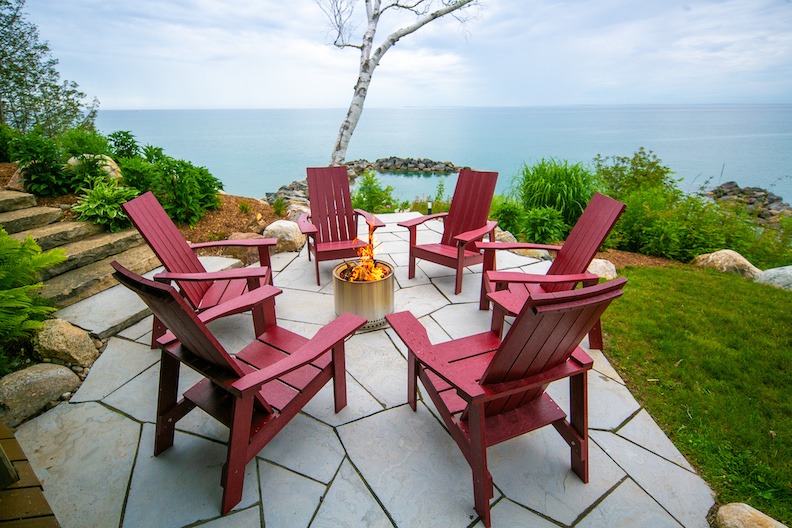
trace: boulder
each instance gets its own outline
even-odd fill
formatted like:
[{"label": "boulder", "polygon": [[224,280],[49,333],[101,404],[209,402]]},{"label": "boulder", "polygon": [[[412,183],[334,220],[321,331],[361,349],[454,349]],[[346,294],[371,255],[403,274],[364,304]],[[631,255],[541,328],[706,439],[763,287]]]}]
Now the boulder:
[{"label": "boulder", "polygon": [[752,278],[762,272],[741,255],[733,250],[721,250],[713,253],[700,255],[691,262],[694,267],[702,268],[713,269],[726,273],[735,273],[747,278]]},{"label": "boulder", "polygon": [[279,220],[270,224],[263,232],[263,236],[268,237],[278,238],[278,242],[273,250],[274,253],[285,252],[293,252],[300,251],[306,242],[306,238],[301,232],[296,222],[285,220]]},{"label": "boulder", "polygon": [[17,169],[12,176],[6,185],[7,189],[13,190],[21,192],[27,192],[25,188],[24,182],[24,178],[21,167]]},{"label": "boulder", "polygon": [[48,406],[51,401],[59,400],[64,393],[73,393],[80,385],[80,379],[74,372],[65,366],[42,363],[12,373],[0,379],[0,421],[11,427],[15,427],[27,419],[35,415]]},{"label": "boulder", "polygon": [[[107,175],[108,179],[114,179],[119,180],[123,177],[120,168],[114,160],[110,156],[104,155],[98,155],[86,154],[82,157],[90,159],[96,159],[99,161],[99,165]],[[67,161],[65,169],[66,168],[70,170],[73,168],[78,166],[81,162],[80,157],[72,157]]]},{"label": "boulder", "polygon": [[614,279],[618,276],[615,265],[609,261],[604,259],[593,259],[587,270],[588,273],[594,274],[601,278],[608,280]]},{"label": "boulder", "polygon": [[293,202],[288,205],[286,211],[286,215],[289,221],[296,222],[302,214],[310,215],[310,208],[307,202],[305,203]]},{"label": "boulder", "polygon": [[754,277],[755,281],[760,283],[767,284],[780,288],[792,291],[792,266],[786,266],[765,270]]},{"label": "boulder", "polygon": [[496,227],[495,234],[495,242],[512,243],[516,243],[517,241],[513,234],[508,231],[505,231],[501,229]]},{"label": "boulder", "polygon": [[787,528],[786,526],[763,513],[748,505],[743,503],[732,503],[719,507],[716,517],[716,523],[718,528]]},{"label": "boulder", "polygon": [[99,354],[92,340],[87,332],[62,319],[52,319],[44,321],[42,329],[36,335],[34,339],[34,349],[42,358],[61,361],[66,364],[87,367],[91,366]]}]

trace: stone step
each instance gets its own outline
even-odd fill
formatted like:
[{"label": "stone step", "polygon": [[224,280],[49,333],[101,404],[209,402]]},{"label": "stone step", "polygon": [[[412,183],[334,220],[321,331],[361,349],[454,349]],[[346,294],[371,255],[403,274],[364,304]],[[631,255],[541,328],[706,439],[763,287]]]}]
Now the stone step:
[{"label": "stone step", "polygon": [[62,218],[63,214],[60,208],[40,207],[39,206],[4,212],[0,212],[0,223],[9,234],[16,233],[22,231],[28,230],[55,222]]},{"label": "stone step", "polygon": [[161,265],[159,261],[147,245],[142,244],[117,254],[56,276],[44,282],[43,288],[39,290],[39,294],[50,301],[53,306],[63,308],[103,291],[119,283],[112,277],[113,269],[110,264],[114,259],[128,269],[139,274],[145,273]]},{"label": "stone step", "polygon": [[22,241],[28,236],[31,236],[44,251],[89,237],[101,233],[103,230],[101,226],[89,222],[77,221],[65,221],[51,224],[41,227],[12,234],[11,238]]},{"label": "stone step", "polygon": [[64,262],[43,271],[40,275],[41,280],[46,280],[71,270],[91,264],[105,258],[122,252],[133,247],[143,244],[142,238],[136,229],[132,228],[116,233],[104,233],[91,236],[81,240],[60,246],[66,253],[67,258]]},{"label": "stone step", "polygon": [[37,204],[35,196],[31,194],[16,191],[6,190],[0,190],[0,213],[10,211],[31,207],[35,207]]}]

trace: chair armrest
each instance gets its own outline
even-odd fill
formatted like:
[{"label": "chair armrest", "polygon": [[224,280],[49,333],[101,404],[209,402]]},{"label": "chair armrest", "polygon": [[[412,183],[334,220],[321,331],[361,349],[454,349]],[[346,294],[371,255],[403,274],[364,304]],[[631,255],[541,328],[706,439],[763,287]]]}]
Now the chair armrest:
[{"label": "chair armrest", "polygon": [[432,351],[433,347],[423,326],[410,311],[405,311],[386,315],[386,319],[393,329],[420,363],[443,379],[448,383],[466,395],[468,399],[481,395],[483,391],[480,385],[474,380],[469,379],[458,369],[437,357]]},{"label": "chair armrest", "polygon": [[399,226],[404,227],[409,229],[421,224],[429,220],[430,220],[447,216],[448,212],[443,212],[441,213],[437,213],[430,215],[426,215],[416,218],[403,221],[396,224]]},{"label": "chair armrest", "polygon": [[154,279],[160,282],[179,281],[208,281],[259,278],[268,278],[271,274],[271,270],[267,267],[256,267],[252,268],[237,268],[212,272],[194,273],[181,273],[163,272],[154,276]]},{"label": "chair armrest", "polygon": [[549,251],[560,251],[563,246],[528,243],[523,243],[517,242],[513,243],[509,242],[485,242],[481,241],[476,243],[477,250],[509,250],[532,249],[541,249]]},{"label": "chair armrest", "polygon": [[[254,289],[221,304],[201,312],[197,316],[204,324],[208,323],[218,318],[226,316],[245,312],[250,310],[255,306],[260,304],[282,293],[282,290],[269,285],[265,285]],[[170,331],[168,331],[156,341],[161,346],[167,346],[176,340],[175,335]]]},{"label": "chair armrest", "polygon": [[278,238],[265,238],[261,239],[250,239],[226,240],[206,242],[190,244],[191,249],[197,249],[202,248],[227,246],[247,247],[274,246],[278,243]]},{"label": "chair armrest", "polygon": [[376,217],[376,216],[361,209],[354,209],[353,212],[357,215],[363,216],[367,224],[371,227],[375,228],[384,227],[386,224]]},{"label": "chair armrest", "polygon": [[495,229],[497,225],[497,221],[488,221],[485,225],[480,228],[462,233],[454,237],[454,239],[457,243],[466,244],[484,237],[488,233]]},{"label": "chair armrest", "polygon": [[563,275],[547,275],[531,274],[519,272],[510,272],[488,271],[486,273],[487,280],[493,283],[505,283],[560,284],[574,282],[580,282],[588,280],[598,280],[598,276],[590,273]]},{"label": "chair armrest", "polygon": [[257,390],[264,384],[299,368],[315,360],[321,355],[335,347],[349,337],[359,328],[366,323],[366,319],[350,313],[344,313],[333,321],[319,330],[314,337],[289,356],[265,368],[244,376],[232,384],[233,388],[243,393],[252,390]]},{"label": "chair armrest", "polygon": [[308,219],[310,216],[304,213],[300,215],[297,221],[298,226],[301,231],[305,235],[312,235],[318,233],[318,228],[312,223]]}]

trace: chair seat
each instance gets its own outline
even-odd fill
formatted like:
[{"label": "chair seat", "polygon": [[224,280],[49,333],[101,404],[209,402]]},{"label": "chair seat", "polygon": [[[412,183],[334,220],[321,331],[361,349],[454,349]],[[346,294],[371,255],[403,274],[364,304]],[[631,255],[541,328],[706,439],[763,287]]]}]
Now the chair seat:
[{"label": "chair seat", "polygon": [[348,250],[356,250],[367,245],[367,242],[359,239],[350,240],[327,242],[317,242],[316,246],[318,253],[334,252]]},{"label": "chair seat", "polygon": [[[416,254],[425,253],[443,256],[449,259],[456,261],[457,257],[457,247],[436,243],[432,244],[424,244],[415,246],[414,251],[415,249]],[[480,257],[480,253],[476,251],[466,250],[463,251],[463,258],[467,259]]]}]

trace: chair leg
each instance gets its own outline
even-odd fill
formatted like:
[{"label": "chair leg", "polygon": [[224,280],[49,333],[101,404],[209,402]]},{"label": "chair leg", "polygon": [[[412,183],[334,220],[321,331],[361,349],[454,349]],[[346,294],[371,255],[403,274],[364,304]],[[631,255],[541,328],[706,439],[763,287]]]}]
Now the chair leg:
[{"label": "chair leg", "polygon": [[570,394],[570,425],[579,438],[579,444],[571,447],[571,467],[584,483],[588,483],[589,479],[588,448],[588,403],[587,380],[587,371],[569,378]]},{"label": "chair leg", "polygon": [[175,428],[175,420],[169,415],[177,403],[179,372],[180,364],[178,360],[163,351],[161,357],[158,401],[157,406],[157,414],[155,428],[155,437],[154,456],[158,455],[172,446],[174,442]]},{"label": "chair leg", "polygon": [[601,320],[597,320],[597,321],[590,331],[589,334],[589,347],[592,349],[603,350],[603,340],[602,333]]},{"label": "chair leg", "polygon": [[316,281],[317,285],[321,285],[320,281],[319,264],[319,260],[317,256],[314,260],[315,261]]},{"label": "chair leg", "polygon": [[407,395],[408,403],[413,411],[417,411],[417,360],[414,354],[411,350],[408,350],[408,393]]},{"label": "chair leg", "polygon": [[455,286],[455,295],[461,294],[462,289],[462,283],[463,277],[464,267],[461,262],[459,262],[456,269]]},{"label": "chair leg", "polygon": [[505,323],[505,319],[506,313],[504,309],[496,303],[493,303],[493,311],[491,323],[491,331],[500,338],[502,338],[503,330]]},{"label": "chair leg", "polygon": [[494,495],[493,482],[487,467],[485,423],[485,418],[482,407],[478,405],[471,405],[469,409],[470,439],[470,462],[473,474],[474,494],[475,509],[481,518],[483,525],[487,528],[491,528],[490,500]]},{"label": "chair leg", "polygon": [[342,342],[332,349],[333,377],[335,413],[339,413],[347,404],[347,388],[346,383],[345,354],[344,343]]},{"label": "chair leg", "polygon": [[247,450],[250,440],[250,432],[254,398],[252,393],[249,397],[234,399],[233,419],[230,430],[227,458],[220,484],[224,487],[221,509],[221,514],[225,515],[241,501],[244,483],[245,469],[247,462]]},{"label": "chair leg", "polygon": [[152,334],[151,342],[150,346],[152,350],[158,348],[157,340],[164,335],[167,330],[166,326],[155,316],[153,317]]}]

